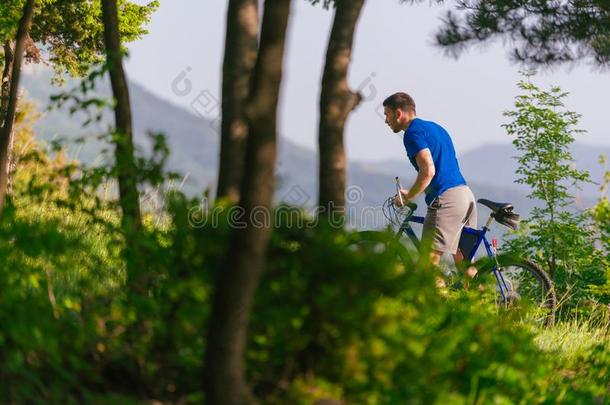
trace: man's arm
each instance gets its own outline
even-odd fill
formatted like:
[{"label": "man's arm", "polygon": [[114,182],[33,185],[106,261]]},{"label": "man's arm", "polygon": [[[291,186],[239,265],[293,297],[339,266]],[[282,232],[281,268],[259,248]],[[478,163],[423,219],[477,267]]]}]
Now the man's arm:
[{"label": "man's arm", "polygon": [[415,158],[419,169],[417,177],[412,187],[408,190],[401,190],[401,193],[406,201],[413,199],[427,188],[435,174],[435,166],[429,149],[425,148],[418,152]]}]

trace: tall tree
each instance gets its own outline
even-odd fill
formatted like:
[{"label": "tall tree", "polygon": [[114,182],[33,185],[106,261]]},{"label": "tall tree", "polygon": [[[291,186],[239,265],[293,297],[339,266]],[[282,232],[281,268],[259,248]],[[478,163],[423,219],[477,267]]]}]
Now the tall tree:
[{"label": "tall tree", "polygon": [[355,29],[365,0],[335,0],[335,15],[327,50],[320,100],[319,145],[319,205],[327,214],[331,211],[343,213],[345,206],[346,168],[346,159],[344,145],[344,129],[348,116],[362,100],[362,96],[350,89],[347,78],[351,57]]},{"label": "tall tree", "polygon": [[123,228],[126,234],[128,244],[133,243],[130,239],[134,236],[141,227],[141,218],[139,200],[139,195],[137,187],[137,172],[134,155],[132,120],[128,86],[122,62],[123,52],[121,45],[119,26],[119,17],[117,7],[117,0],[102,0],[102,17],[104,25],[104,37],[107,56],[107,67],[110,75],[112,91],[115,101],[115,127],[114,141],[120,204],[122,212],[122,220]]},{"label": "tall tree", "polygon": [[[84,76],[90,69],[91,65],[103,61],[104,51],[103,25],[100,18],[101,10],[100,0],[83,2],[76,2],[69,0],[47,0],[34,3],[31,26],[24,43],[25,61],[38,64],[42,59],[40,48],[44,49],[44,53],[56,73],[55,79],[59,79],[64,72],[74,76]],[[12,83],[18,86],[18,81],[12,80],[16,38],[21,12],[27,3],[23,0],[8,0],[0,4],[0,40],[2,57],[0,62],[2,66],[1,91],[0,125],[13,127],[13,120],[5,120],[6,116],[14,117],[17,103],[8,108],[9,94],[18,94],[18,88],[12,88]],[[131,42],[146,33],[144,26],[158,5],[158,1],[150,1],[147,5],[141,6],[126,0],[119,0],[122,39],[126,42]],[[8,138],[8,143],[1,143],[0,156],[6,157],[0,162],[6,180],[0,179],[0,184],[9,184],[11,169],[12,143],[12,132]],[[0,193],[0,207],[3,203],[6,191],[6,185]]]},{"label": "tall tree", "polygon": [[248,175],[243,177],[240,190],[240,204],[243,209],[243,219],[248,226],[233,230],[224,265],[217,282],[210,321],[205,363],[206,371],[206,400],[213,405],[247,404],[251,402],[251,394],[244,376],[244,357],[248,324],[255,292],[265,264],[266,253],[272,227],[272,198],[274,187],[274,168],[276,160],[276,115],[281,81],[286,32],[290,10],[290,0],[266,0],[261,31],[261,41],[252,82],[252,91],[246,111],[249,133],[246,150],[245,169]]},{"label": "tall tree", "polygon": [[525,0],[521,1],[507,0],[479,0],[469,1],[459,0],[457,13],[448,12],[444,25],[436,37],[437,43],[445,47],[456,56],[469,46],[496,38],[508,39],[513,46],[512,59],[534,65],[545,65],[583,60],[589,60],[601,67],[607,67],[610,63],[610,2],[606,0],[578,0],[556,1]]},{"label": "tall tree", "polygon": [[255,64],[258,45],[258,0],[229,0],[224,60],[223,67],[222,106],[221,141],[220,160],[217,191],[216,198],[227,198],[233,203],[237,203],[239,199],[239,191],[244,165],[245,151],[248,129],[244,112],[244,107],[249,94],[251,74]]},{"label": "tall tree", "polygon": [[10,43],[5,45],[5,57],[10,62],[5,64],[4,72],[7,76],[7,83],[4,82],[5,78],[3,74],[2,89],[2,102],[0,103],[2,110],[1,117],[2,119],[0,131],[0,214],[4,205],[4,200],[8,185],[10,162],[10,147],[12,143],[13,126],[15,118],[22,61],[29,36],[29,31],[33,16],[35,0],[27,0],[24,6],[22,16],[19,22],[14,49],[13,50]]}]

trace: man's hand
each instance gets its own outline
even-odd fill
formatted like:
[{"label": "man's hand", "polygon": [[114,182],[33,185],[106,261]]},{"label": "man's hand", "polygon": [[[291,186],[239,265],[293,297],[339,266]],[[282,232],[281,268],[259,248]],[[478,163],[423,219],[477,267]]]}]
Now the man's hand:
[{"label": "man's hand", "polygon": [[394,196],[394,204],[398,207],[402,207],[406,205],[408,201],[407,196],[409,192],[409,190],[405,189],[400,189],[400,194],[402,195],[398,195],[398,194]]},{"label": "man's hand", "polygon": [[401,207],[411,200],[414,199],[429,186],[436,172],[430,149],[426,148],[420,151],[416,156],[416,161],[419,168],[417,177],[413,185],[410,190],[404,189],[399,190],[403,200],[403,205],[400,201],[400,198],[397,194],[394,201],[397,206]]}]

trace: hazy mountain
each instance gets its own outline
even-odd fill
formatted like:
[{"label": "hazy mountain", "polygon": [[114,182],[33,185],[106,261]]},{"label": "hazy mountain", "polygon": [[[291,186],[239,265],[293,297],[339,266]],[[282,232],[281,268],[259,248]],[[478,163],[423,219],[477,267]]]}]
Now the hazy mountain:
[{"label": "hazy mountain", "polygon": [[[518,189],[527,194],[527,187],[515,183],[517,164],[515,157],[517,153],[512,144],[505,144],[485,144],[458,157],[460,167],[467,181],[474,183],[503,188],[508,187]],[[603,168],[599,161],[599,156],[604,154],[610,158],[610,147],[591,146],[576,142],[570,149],[575,160],[575,164],[578,169],[589,171],[593,184],[583,184],[582,189],[579,194],[588,198],[598,195],[599,183],[603,176]],[[410,165],[404,161],[384,161],[384,162],[369,163],[369,167],[382,167],[383,171],[396,173],[410,170]]]},{"label": "hazy mountain", "polygon": [[[506,144],[485,144],[458,157],[461,170],[477,197],[482,197],[494,200],[514,202],[516,207],[523,212],[529,212],[534,203],[524,197],[530,192],[527,186],[515,183],[517,164],[515,157],[516,151],[511,143]],[[610,147],[591,146],[576,142],[570,149],[575,160],[575,166],[590,173],[592,183],[581,184],[581,189],[570,188],[571,193],[576,197],[578,208],[583,209],[589,207],[595,203],[599,194],[599,183],[603,177],[604,168],[599,162],[599,155],[605,155],[610,157]],[[406,159],[402,161],[397,160],[372,162],[360,165],[366,170],[379,172],[391,175],[409,173],[413,170]]]},{"label": "hazy mountain", "polygon": [[[183,188],[189,193],[200,194],[206,187],[214,192],[219,152],[219,135],[216,129],[218,122],[211,117],[203,117],[192,111],[174,105],[154,95],[138,84],[132,82],[130,86],[136,142],[143,152],[148,145],[147,131],[164,132],[172,152],[169,162],[169,169],[180,172],[188,177]],[[348,201],[352,202],[350,216],[355,225],[380,227],[385,223],[379,210],[382,202],[394,192],[394,176],[400,175],[405,188],[414,180],[414,171],[405,157],[405,161],[350,162],[348,173],[350,185],[358,187],[350,189]],[[517,211],[527,213],[534,204],[525,197],[527,189],[513,184],[515,163],[510,157],[515,153],[510,145],[483,145],[477,150],[460,157],[461,166],[476,196],[499,201],[509,201],[514,203]],[[316,200],[317,178],[317,152],[299,146],[282,136],[279,142],[278,183],[276,199],[303,206],[312,207]],[[101,123],[82,130],[83,115],[70,116],[66,106],[57,111],[46,112],[37,126],[37,132],[42,139],[48,140],[60,137],[71,139],[87,134],[102,134],[108,125],[111,114],[107,113]],[[45,71],[31,71],[25,75],[24,84],[30,98],[34,99],[42,110],[47,107],[50,95],[58,93],[59,89],[49,85],[49,73]],[[601,150],[577,144],[574,150],[579,166],[592,170],[595,178],[600,178],[602,169],[594,164]],[[83,145],[71,148],[72,156],[86,162],[94,162],[103,146],[92,138]],[[585,206],[593,203],[595,194],[592,188],[585,191],[582,199]],[[109,96],[108,84],[101,84],[95,96],[105,98]],[[487,209],[480,207],[480,218],[487,215]],[[69,82],[63,90],[74,86],[75,82]]]}]

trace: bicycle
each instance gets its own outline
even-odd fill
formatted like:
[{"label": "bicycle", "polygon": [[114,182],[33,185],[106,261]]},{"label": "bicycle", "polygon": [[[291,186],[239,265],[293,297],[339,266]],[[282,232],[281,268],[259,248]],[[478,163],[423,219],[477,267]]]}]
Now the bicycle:
[{"label": "bicycle", "polygon": [[[550,277],[532,260],[497,254],[497,240],[493,238],[491,244],[487,237],[493,220],[512,229],[518,229],[519,215],[513,212],[513,205],[509,203],[500,203],[485,199],[478,199],[477,202],[491,210],[490,216],[482,228],[476,229],[464,226],[461,233],[459,247],[467,263],[477,268],[476,280],[485,288],[484,280],[489,274],[493,275],[492,281],[498,304],[507,307],[520,303],[530,302],[541,310],[541,321],[548,324],[554,323],[557,304],[557,297]],[[362,231],[355,234],[353,245],[362,246],[363,242],[374,249],[389,243],[400,243],[404,234],[419,252],[422,245],[410,223],[424,224],[424,217],[414,215],[418,205],[412,202],[402,203],[400,207],[395,204],[393,195],[383,203],[383,213],[393,226],[398,226],[398,230],[395,234],[393,240],[388,240],[385,233],[378,231]],[[473,261],[475,257],[482,244],[485,248],[488,260]],[[398,177],[396,177],[397,196],[402,197],[399,191],[401,187]],[[405,261],[405,257],[401,255],[400,260]]]}]

